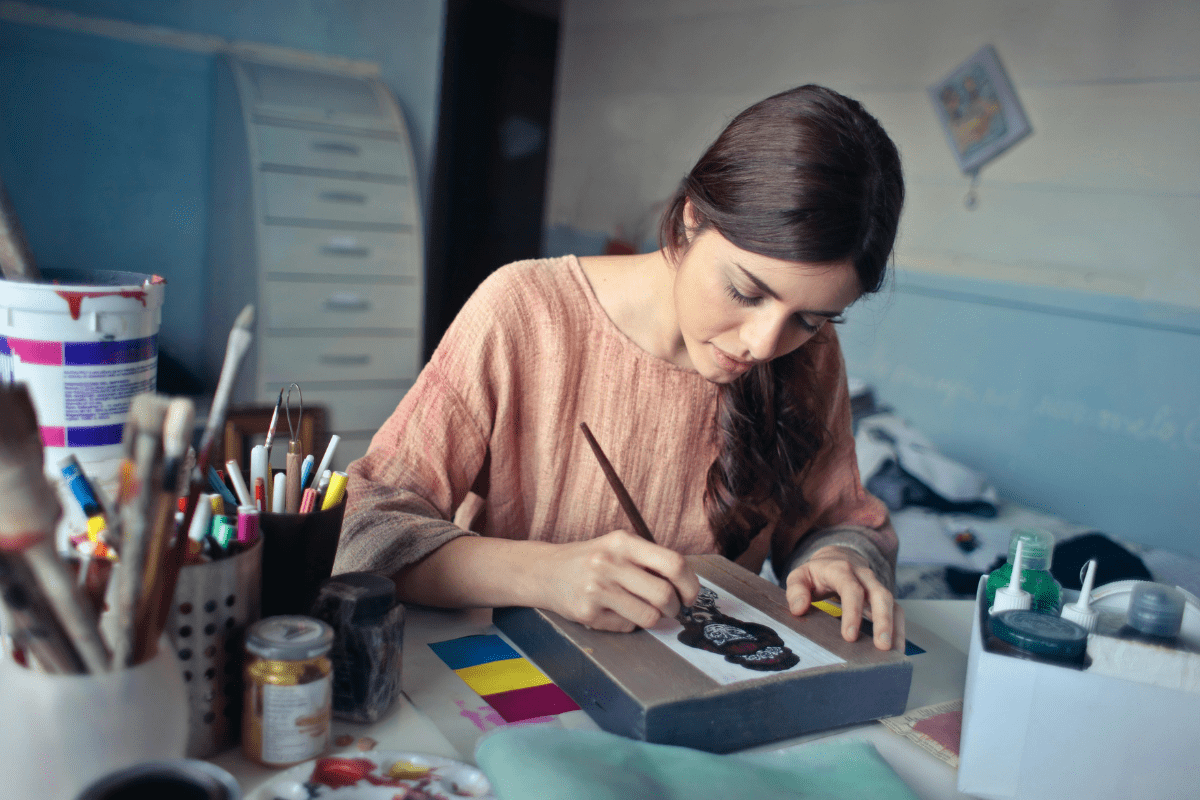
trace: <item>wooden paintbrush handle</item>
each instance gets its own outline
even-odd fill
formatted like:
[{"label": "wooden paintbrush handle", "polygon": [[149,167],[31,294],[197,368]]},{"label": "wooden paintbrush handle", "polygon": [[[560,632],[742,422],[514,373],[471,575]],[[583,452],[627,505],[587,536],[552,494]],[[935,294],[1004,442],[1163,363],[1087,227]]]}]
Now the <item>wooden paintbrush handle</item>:
[{"label": "wooden paintbrush handle", "polygon": [[286,458],[285,473],[286,477],[285,490],[285,513],[298,513],[302,497],[300,484],[302,457],[298,445],[290,448]]},{"label": "wooden paintbrush handle", "polygon": [[629,494],[585,422],[580,422],[580,427],[587,440],[619,502],[636,532],[643,538],[654,543],[654,538]]}]

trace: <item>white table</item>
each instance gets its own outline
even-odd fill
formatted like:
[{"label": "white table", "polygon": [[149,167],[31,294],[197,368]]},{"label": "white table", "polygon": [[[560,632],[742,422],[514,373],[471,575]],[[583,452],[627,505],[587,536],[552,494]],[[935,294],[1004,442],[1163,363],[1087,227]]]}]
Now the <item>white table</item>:
[{"label": "white table", "polygon": [[[474,634],[497,634],[488,610],[456,611],[410,608],[406,617],[402,685],[405,693],[384,718],[370,725],[334,721],[333,736],[369,737],[377,742],[375,749],[426,753],[473,763],[474,747],[480,736],[498,725],[488,719],[488,706],[439,660],[427,644]],[[907,638],[927,652],[913,657],[913,677],[907,709],[913,709],[962,697],[966,670],[966,650],[970,638],[971,601],[914,600],[902,602],[907,617]],[[955,790],[956,770],[877,723],[865,723],[787,740],[756,748],[764,750],[798,746],[817,739],[851,738],[869,741],[922,800],[966,797]],[[238,778],[247,800],[270,800],[268,793],[257,791],[282,771],[253,765],[236,748],[211,759]],[[559,715],[552,724],[568,728],[597,728],[583,711],[575,711]],[[359,753],[353,744],[334,752],[349,755]]]}]

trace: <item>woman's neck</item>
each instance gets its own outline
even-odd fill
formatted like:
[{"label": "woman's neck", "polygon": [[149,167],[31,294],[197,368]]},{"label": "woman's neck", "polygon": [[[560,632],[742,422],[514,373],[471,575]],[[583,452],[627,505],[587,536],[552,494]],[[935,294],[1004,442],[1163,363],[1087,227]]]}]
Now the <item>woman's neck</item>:
[{"label": "woman's neck", "polygon": [[643,254],[581,257],[580,263],[601,306],[615,326],[634,343],[651,355],[679,366],[691,367],[675,313],[674,286],[674,269],[662,250]]}]

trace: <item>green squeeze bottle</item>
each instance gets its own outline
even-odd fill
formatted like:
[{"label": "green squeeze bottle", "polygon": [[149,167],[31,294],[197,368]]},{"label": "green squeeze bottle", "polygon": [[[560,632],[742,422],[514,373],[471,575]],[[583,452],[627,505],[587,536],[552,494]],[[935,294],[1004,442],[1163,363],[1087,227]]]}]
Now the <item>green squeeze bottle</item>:
[{"label": "green squeeze bottle", "polygon": [[999,588],[1008,586],[1011,580],[1018,542],[1022,543],[1022,562],[1019,588],[1031,594],[1031,611],[1056,615],[1060,613],[1062,587],[1049,571],[1055,537],[1047,530],[1036,528],[1021,528],[1013,531],[1009,542],[1009,561],[988,575],[985,589],[986,601],[989,608],[994,604],[996,592]]}]

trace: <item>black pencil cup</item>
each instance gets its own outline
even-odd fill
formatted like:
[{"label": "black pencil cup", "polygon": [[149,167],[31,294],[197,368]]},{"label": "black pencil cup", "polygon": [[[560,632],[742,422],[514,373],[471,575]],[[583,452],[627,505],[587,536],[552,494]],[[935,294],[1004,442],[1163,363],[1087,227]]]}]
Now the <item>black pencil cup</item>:
[{"label": "black pencil cup", "polygon": [[345,506],[344,500],[332,508],[308,513],[260,513],[260,534],[263,540],[261,614],[263,618],[287,614],[309,615],[323,581],[330,577],[337,548]]}]

